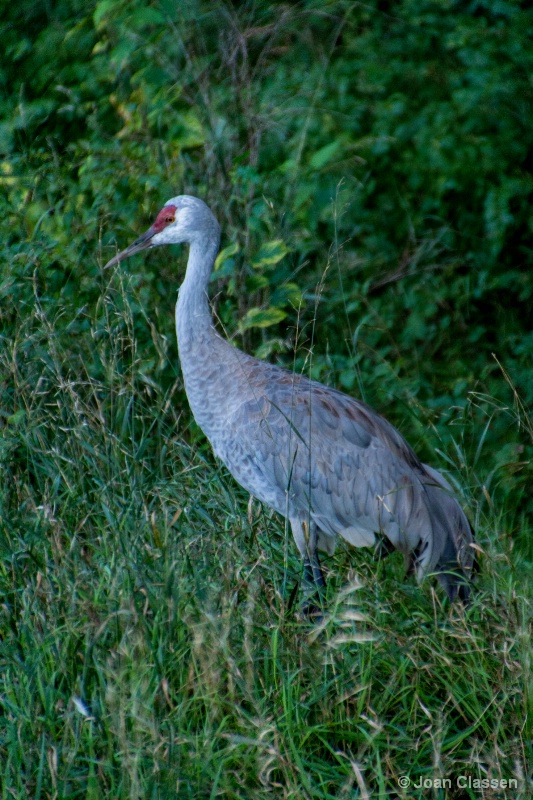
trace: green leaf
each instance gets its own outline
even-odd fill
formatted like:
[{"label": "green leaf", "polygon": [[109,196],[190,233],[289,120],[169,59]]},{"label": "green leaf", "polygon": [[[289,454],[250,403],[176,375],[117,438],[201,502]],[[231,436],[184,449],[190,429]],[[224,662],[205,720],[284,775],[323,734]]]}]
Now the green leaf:
[{"label": "green leaf", "polygon": [[273,306],[278,307],[290,304],[297,307],[301,300],[301,291],[299,286],[292,282],[288,282],[276,288],[271,297],[271,302]]},{"label": "green leaf", "polygon": [[285,255],[290,251],[282,240],[272,240],[272,241],[264,243],[260,249],[257,257],[253,260],[252,265],[255,268],[274,265],[283,259]]},{"label": "green leaf", "polygon": [[215,261],[214,270],[217,271],[223,267],[224,263],[228,260],[233,256],[238,253],[240,249],[238,243],[234,242],[219,252],[219,253]]},{"label": "green leaf", "polygon": [[149,25],[165,25],[166,21],[164,15],[155,9],[150,7],[146,7],[138,10],[130,17],[130,23],[133,28],[139,29]]},{"label": "green leaf", "polygon": [[279,308],[271,307],[266,309],[253,308],[249,310],[241,324],[241,330],[246,330],[252,328],[265,328],[278,323],[284,319],[287,315],[286,312]]},{"label": "green leaf", "polygon": [[340,142],[336,140],[321,148],[310,158],[309,165],[312,169],[319,170],[332,160],[336,156],[337,152],[340,148]]},{"label": "green leaf", "polygon": [[116,3],[115,0],[101,0],[97,5],[93,14],[93,21],[96,29],[99,29],[104,19],[112,9],[116,7]]}]

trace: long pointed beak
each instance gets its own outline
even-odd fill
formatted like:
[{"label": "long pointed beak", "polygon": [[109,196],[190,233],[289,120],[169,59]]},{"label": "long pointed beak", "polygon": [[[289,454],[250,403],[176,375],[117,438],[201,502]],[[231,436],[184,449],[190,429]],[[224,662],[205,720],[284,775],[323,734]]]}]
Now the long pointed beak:
[{"label": "long pointed beak", "polygon": [[150,248],[153,246],[151,240],[157,231],[155,231],[152,225],[148,230],[137,239],[128,247],[113,257],[103,268],[107,269],[119,263],[129,257],[139,252]]}]

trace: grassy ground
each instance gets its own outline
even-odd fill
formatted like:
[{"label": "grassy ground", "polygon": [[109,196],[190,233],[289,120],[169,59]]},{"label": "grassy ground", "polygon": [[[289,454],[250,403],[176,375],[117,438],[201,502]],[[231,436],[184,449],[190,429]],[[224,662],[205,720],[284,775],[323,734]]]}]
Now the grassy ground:
[{"label": "grassy ground", "polygon": [[[530,798],[532,791],[531,577],[528,564],[514,552],[508,517],[486,500],[480,487],[464,488],[483,552],[477,590],[469,609],[449,608],[430,580],[421,589],[402,578],[401,558],[375,562],[370,552],[343,549],[329,560],[328,616],[319,628],[300,621],[289,602],[301,570],[283,522],[247,497],[213,458],[176,398],[182,392],[180,379],[164,389],[144,374],[135,333],[135,317],[142,313],[119,274],[103,286],[94,310],[65,311],[41,304],[36,285],[32,316],[21,315],[13,336],[1,338],[2,377],[0,579],[2,598],[0,622],[0,778],[2,798],[391,798]],[[483,779],[516,781],[517,788],[463,788],[465,781]],[[411,781],[448,779],[445,788],[401,788],[406,775]],[[153,325],[153,357],[166,345]],[[462,487],[475,484],[467,463],[461,478]]]}]

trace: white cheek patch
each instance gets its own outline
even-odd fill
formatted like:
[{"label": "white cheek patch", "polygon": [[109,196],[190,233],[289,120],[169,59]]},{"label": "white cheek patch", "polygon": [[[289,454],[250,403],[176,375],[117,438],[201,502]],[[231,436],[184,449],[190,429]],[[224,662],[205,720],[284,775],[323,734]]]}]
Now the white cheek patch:
[{"label": "white cheek patch", "polygon": [[172,224],[158,233],[153,236],[151,241],[153,246],[171,244],[176,241],[173,234],[174,225]]}]

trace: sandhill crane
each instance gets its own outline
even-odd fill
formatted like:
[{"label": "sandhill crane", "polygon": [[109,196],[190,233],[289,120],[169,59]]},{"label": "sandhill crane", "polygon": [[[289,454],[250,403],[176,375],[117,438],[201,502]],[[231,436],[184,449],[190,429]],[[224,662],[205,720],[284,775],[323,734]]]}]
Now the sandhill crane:
[{"label": "sandhill crane", "polygon": [[147,232],[108,262],[106,269],[141,251],[166,244],[181,243],[190,245],[188,264],[176,305],[176,327],[179,355],[187,396],[193,415],[210,442],[215,453],[242,487],[289,520],[295,542],[303,559],[308,608],[312,592],[321,591],[325,584],[316,549],[332,554],[338,535],[355,547],[371,547],[380,534],[388,548],[400,550],[419,581],[434,571],[450,598],[466,599],[474,557],[472,528],[443,475],[421,462],[392,424],[362,402],[301,375],[261,361],[235,348],[215,331],[207,291],[220,241],[220,226],[208,206],[196,197],[178,196],[168,200]]}]

